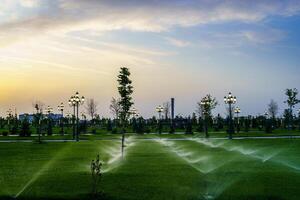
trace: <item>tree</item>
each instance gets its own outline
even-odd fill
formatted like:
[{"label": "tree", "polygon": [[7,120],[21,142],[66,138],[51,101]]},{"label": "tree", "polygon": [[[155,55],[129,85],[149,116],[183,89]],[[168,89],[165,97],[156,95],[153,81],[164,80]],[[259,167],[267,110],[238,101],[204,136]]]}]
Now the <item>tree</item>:
[{"label": "tree", "polygon": [[117,80],[119,84],[118,89],[120,96],[120,100],[118,103],[120,107],[119,115],[120,121],[121,119],[122,133],[122,157],[124,152],[125,129],[126,125],[131,113],[130,110],[130,109],[133,104],[131,94],[132,96],[133,90],[132,81],[129,79],[130,73],[129,69],[125,67],[121,67],[119,72],[118,79],[119,80]]},{"label": "tree", "polygon": [[288,112],[289,118],[288,116],[289,122],[288,121],[289,126],[288,129],[292,128],[293,114],[293,109],[299,102],[300,104],[300,100],[298,98],[297,100],[298,91],[295,87],[294,89],[286,89],[286,92],[285,93],[287,97],[287,100],[283,102],[288,105],[289,114]]},{"label": "tree", "polygon": [[86,109],[89,116],[90,116],[93,122],[95,115],[96,114],[98,109],[97,106],[98,108],[98,103],[92,98],[93,99],[88,99],[87,102]]},{"label": "tree", "polygon": [[269,133],[273,130],[272,129],[276,127],[276,116],[278,112],[278,104],[272,99],[269,104],[268,106],[268,110],[267,111],[269,115],[270,117],[271,115],[271,119],[267,121],[268,130],[265,131]]},{"label": "tree", "polygon": [[165,118],[165,119],[169,119],[170,115],[170,107],[171,107],[169,102],[165,102],[164,104],[163,102],[163,111]]},{"label": "tree", "polygon": [[37,102],[33,103],[33,106],[36,112],[34,115],[34,119],[36,127],[36,131],[38,135],[38,142],[41,143],[41,122],[43,118],[43,113],[44,103],[40,101],[35,101]]},{"label": "tree", "polygon": [[22,137],[29,137],[31,134],[30,129],[30,125],[27,115],[23,120],[21,124],[21,128],[20,135]]},{"label": "tree", "polygon": [[201,116],[204,117],[205,131],[205,135],[207,139],[209,137],[208,132],[208,121],[212,116],[212,111],[218,104],[217,100],[209,94],[207,95],[201,99],[201,101],[197,103],[198,109],[197,107],[198,112],[201,111]]},{"label": "tree", "polygon": [[111,102],[111,103],[109,107],[110,111],[113,115],[115,119],[118,119],[119,118],[119,114],[121,109],[120,104],[120,99],[115,99],[113,96]]},{"label": "tree", "polygon": [[96,158],[96,159],[91,161],[91,167],[92,183],[92,194],[97,198],[99,194],[98,188],[102,177],[102,164],[100,160],[100,156],[98,154]]},{"label": "tree", "polygon": [[271,119],[275,119],[277,114],[278,114],[278,110],[279,108],[277,103],[272,99],[268,105],[268,114],[273,118]]}]

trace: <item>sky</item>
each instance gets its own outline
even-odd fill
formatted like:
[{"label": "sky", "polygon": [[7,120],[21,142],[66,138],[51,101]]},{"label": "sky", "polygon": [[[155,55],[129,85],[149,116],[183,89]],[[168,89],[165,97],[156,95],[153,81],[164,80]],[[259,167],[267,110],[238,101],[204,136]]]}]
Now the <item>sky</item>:
[{"label": "sky", "polygon": [[219,104],[214,113],[225,114],[224,96],[230,91],[237,96],[237,104],[242,110],[242,115],[257,115],[265,112],[269,103],[272,98],[279,104],[281,113],[286,106],[284,92],[286,88],[300,88],[300,0],[146,0],[0,0],[0,114],[5,115],[7,110],[16,108],[18,113],[32,113],[33,109],[32,103],[39,100],[56,109],[60,102],[64,102],[68,111],[67,101],[76,91],[88,98],[94,98],[98,103],[98,115],[103,116],[110,116],[109,105],[112,97],[118,97],[117,86],[117,75],[120,67],[130,68],[134,89],[133,96],[135,107],[142,116],[147,117],[155,115],[155,107],[175,97],[175,113],[186,116],[196,111],[196,103],[208,93],[217,98]]}]

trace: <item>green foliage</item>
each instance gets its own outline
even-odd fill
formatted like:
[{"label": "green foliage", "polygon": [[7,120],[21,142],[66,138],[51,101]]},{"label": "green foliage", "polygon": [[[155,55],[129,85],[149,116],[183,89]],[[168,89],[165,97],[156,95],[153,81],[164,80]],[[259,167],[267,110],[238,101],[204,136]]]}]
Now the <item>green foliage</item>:
[{"label": "green foliage", "polygon": [[121,124],[122,122],[124,127],[124,123],[126,123],[130,115],[130,109],[133,104],[131,95],[133,92],[133,86],[131,85],[132,81],[129,79],[130,73],[129,69],[125,67],[121,67],[120,70],[118,77],[118,82],[119,84],[118,89],[120,96],[120,102],[119,100],[120,109],[119,116],[120,114]]},{"label": "green foliage", "polygon": [[295,107],[296,104],[300,103],[300,101],[298,98],[297,100],[298,91],[295,87],[294,89],[286,89],[286,92],[285,93],[287,97],[287,100],[285,101],[291,110],[294,106]]},{"label": "green foliage", "polygon": [[30,126],[30,124],[27,117],[24,117],[26,118],[22,121],[21,126],[20,136],[25,137],[27,137],[31,135]]},{"label": "green foliage", "polygon": [[52,119],[49,118],[48,120],[47,129],[47,135],[49,135],[49,136],[53,134],[53,127],[52,122],[53,124]]},{"label": "green foliage", "polygon": [[99,194],[99,186],[102,176],[102,168],[101,170],[102,164],[100,160],[100,156],[98,154],[96,158],[96,159],[91,161],[91,168],[92,184],[92,194],[97,197]]},{"label": "green foliage", "polygon": [[185,130],[185,134],[193,134],[192,125],[192,120],[189,118],[188,118],[186,123]]},{"label": "green foliage", "polygon": [[212,110],[215,109],[215,108],[218,104],[217,100],[209,94],[207,95],[201,99],[201,101],[197,103],[198,105],[198,110],[202,111],[200,112],[202,113],[198,113],[205,116],[206,117],[210,117],[211,115]]}]

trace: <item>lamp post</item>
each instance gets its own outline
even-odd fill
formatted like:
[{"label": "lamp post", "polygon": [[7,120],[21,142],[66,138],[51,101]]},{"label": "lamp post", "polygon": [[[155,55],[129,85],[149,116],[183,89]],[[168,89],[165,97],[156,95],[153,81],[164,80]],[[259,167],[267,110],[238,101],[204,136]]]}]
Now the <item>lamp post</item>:
[{"label": "lamp post", "polygon": [[53,108],[49,106],[48,106],[46,110],[46,112],[48,116],[49,119],[52,112],[53,112]]},{"label": "lamp post", "polygon": [[208,119],[207,119],[208,117],[210,106],[212,102],[213,101],[209,98],[207,97],[209,96],[205,96],[200,102],[200,103],[202,107],[202,111],[204,116],[205,132],[205,137],[208,138],[209,138],[208,129]]},{"label": "lamp post", "polygon": [[159,117],[159,121],[161,119],[161,115],[164,110],[164,109],[160,104],[157,108],[156,106],[156,110],[157,112]]},{"label": "lamp post", "polygon": [[63,123],[64,115],[64,105],[62,102],[58,107],[58,111],[62,112],[61,113],[60,123],[61,127],[61,134],[64,135],[64,121]]},{"label": "lamp post", "polygon": [[240,130],[240,126],[239,115],[241,111],[242,110],[238,107],[237,106],[234,110],[235,115],[236,113],[237,121],[237,132],[238,134]]},{"label": "lamp post", "polygon": [[297,112],[298,112],[298,121],[299,127],[298,128],[300,131],[300,107]]},{"label": "lamp post", "polygon": [[86,120],[86,116],[85,112],[81,112],[81,114],[82,120]]},{"label": "lamp post", "polygon": [[68,102],[70,107],[74,108],[73,109],[72,121],[73,131],[73,140],[75,140],[76,129],[75,126],[75,118],[76,106],[75,97],[73,96],[71,96]]},{"label": "lamp post", "polygon": [[157,108],[156,106],[156,110],[158,114],[159,119],[158,117],[158,131],[160,135],[162,132],[162,128],[161,117],[162,119],[161,115],[164,110],[164,109],[160,104]]},{"label": "lamp post", "polygon": [[130,112],[130,115],[133,117],[131,118],[135,118],[135,117],[138,112],[136,108],[132,108]]},{"label": "lamp post", "polygon": [[230,91],[228,95],[229,96],[225,96],[224,99],[225,104],[228,104],[229,108],[229,129],[228,131],[229,135],[229,139],[232,139],[232,134],[234,133],[234,129],[232,117],[232,105],[236,103],[236,100],[237,102],[235,95],[234,97]]},{"label": "lamp post", "polygon": [[[75,133],[74,135],[75,131],[75,125],[73,128],[73,137],[76,135],[76,142],[77,141],[79,141],[79,106],[83,104],[85,100],[84,96],[80,97],[78,92],[76,92],[76,94],[70,98],[69,103],[70,106],[73,106],[74,110],[74,118],[75,116],[75,112],[76,114],[76,134]],[[73,124],[74,126],[74,123]]]},{"label": "lamp post", "polygon": [[12,111],[10,108],[7,112],[7,123],[8,127],[8,131],[9,133],[11,128],[10,124],[10,120],[12,116]]},{"label": "lamp post", "polygon": [[48,134],[48,135],[52,135],[52,131],[51,120],[51,115],[53,112],[53,108],[49,106],[47,106],[46,113],[47,113],[48,123],[48,132],[47,130]]}]

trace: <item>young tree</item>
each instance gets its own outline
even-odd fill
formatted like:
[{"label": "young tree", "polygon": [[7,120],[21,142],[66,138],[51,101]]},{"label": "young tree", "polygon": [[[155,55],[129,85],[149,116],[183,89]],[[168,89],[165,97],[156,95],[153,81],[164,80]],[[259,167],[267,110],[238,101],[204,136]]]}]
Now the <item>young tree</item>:
[{"label": "young tree", "polygon": [[100,156],[98,154],[96,158],[96,159],[91,161],[91,167],[92,183],[92,194],[97,198],[99,194],[99,189],[98,191],[99,184],[101,180],[102,176],[102,164],[100,160]]},{"label": "young tree", "polygon": [[119,84],[118,89],[120,96],[119,106],[120,106],[119,116],[122,128],[122,157],[124,152],[125,133],[125,129],[126,125],[131,113],[130,110],[130,109],[133,104],[131,94],[132,96],[133,90],[132,81],[128,78],[130,77],[130,73],[129,69],[125,67],[121,67],[119,72],[118,79],[119,80],[117,80]]},{"label": "young tree", "polygon": [[201,111],[202,111],[201,115],[204,117],[205,131],[206,138],[208,138],[209,137],[208,132],[208,121],[212,116],[212,112],[213,108],[214,110],[218,103],[216,99],[209,94],[207,95],[201,99],[201,101],[197,103],[198,109],[197,107],[198,112]]},{"label": "young tree", "polygon": [[276,127],[276,116],[278,113],[278,104],[272,99],[268,105],[268,108],[267,112],[271,117],[268,121],[267,119],[268,130],[265,131],[268,132],[268,133],[272,131],[272,129]]},{"label": "young tree", "polygon": [[278,110],[279,108],[277,103],[272,99],[268,105],[268,114],[273,118],[271,119],[275,119],[277,114],[278,114]]},{"label": "young tree", "polygon": [[113,96],[111,102],[111,103],[109,107],[110,111],[113,115],[115,119],[118,119],[119,118],[119,114],[121,109],[120,104],[120,99],[115,99]]},{"label": "young tree", "polygon": [[293,114],[293,109],[299,102],[300,104],[300,100],[298,98],[297,100],[298,91],[295,87],[294,89],[286,89],[286,92],[285,93],[287,97],[287,100],[283,102],[286,103],[288,105],[289,115],[288,120],[289,118],[289,129],[292,128]]},{"label": "young tree", "polygon": [[98,103],[92,98],[93,99],[88,99],[87,101],[86,110],[89,116],[91,117],[91,118],[93,122],[96,112],[97,114],[98,107]]}]

